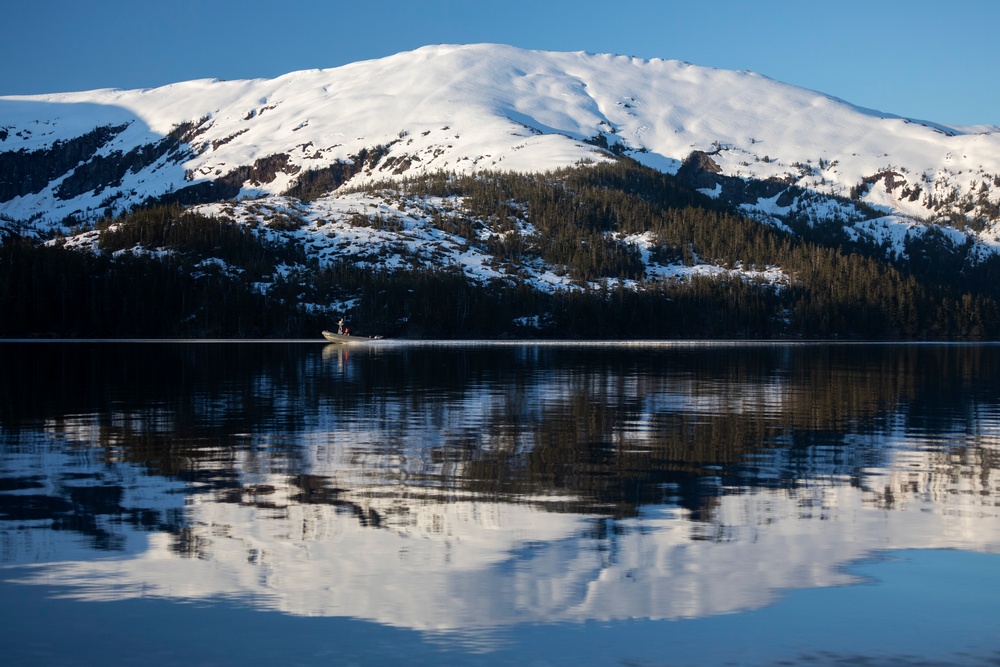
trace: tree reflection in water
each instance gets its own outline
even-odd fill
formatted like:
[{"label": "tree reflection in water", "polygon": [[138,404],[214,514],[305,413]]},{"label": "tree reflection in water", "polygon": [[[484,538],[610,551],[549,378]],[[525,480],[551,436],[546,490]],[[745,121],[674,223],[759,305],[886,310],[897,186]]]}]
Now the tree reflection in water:
[{"label": "tree reflection in water", "polygon": [[[117,568],[118,584],[177,591],[196,597],[252,591],[269,606],[303,614],[344,614],[422,629],[467,628],[530,619],[675,618],[720,613],[766,605],[779,589],[849,582],[841,567],[875,549],[940,547],[1000,551],[998,509],[1000,347],[939,345],[503,346],[453,347],[391,345],[357,350],[298,344],[8,344],[0,345],[0,438],[0,520],[5,526],[4,562],[72,560],[81,548],[125,554],[135,567]],[[149,562],[170,562],[165,553],[182,560],[220,563],[230,580],[215,580],[179,563],[151,575]],[[102,577],[99,563],[61,569],[68,586]],[[422,580],[439,588],[420,603],[400,590],[420,590]],[[250,582],[245,568],[264,568],[269,575]]]}]

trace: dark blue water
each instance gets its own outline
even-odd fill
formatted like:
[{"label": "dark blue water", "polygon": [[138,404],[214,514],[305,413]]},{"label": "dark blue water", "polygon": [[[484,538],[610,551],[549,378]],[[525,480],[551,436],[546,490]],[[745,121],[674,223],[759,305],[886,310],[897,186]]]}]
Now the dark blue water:
[{"label": "dark blue water", "polygon": [[6,664],[233,664],[267,660],[288,664],[776,664],[997,664],[1000,649],[1000,347],[936,345],[402,346],[347,350],[322,344],[4,343],[0,348],[0,650]]}]

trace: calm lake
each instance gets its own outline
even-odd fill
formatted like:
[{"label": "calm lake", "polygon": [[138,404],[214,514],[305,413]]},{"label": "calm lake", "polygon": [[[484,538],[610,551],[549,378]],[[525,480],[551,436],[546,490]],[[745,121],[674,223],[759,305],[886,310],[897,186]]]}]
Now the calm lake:
[{"label": "calm lake", "polygon": [[856,344],[538,344],[383,344],[355,350],[319,343],[5,343],[0,343],[0,649],[4,664],[559,665],[995,665],[1000,663],[1000,346]]}]

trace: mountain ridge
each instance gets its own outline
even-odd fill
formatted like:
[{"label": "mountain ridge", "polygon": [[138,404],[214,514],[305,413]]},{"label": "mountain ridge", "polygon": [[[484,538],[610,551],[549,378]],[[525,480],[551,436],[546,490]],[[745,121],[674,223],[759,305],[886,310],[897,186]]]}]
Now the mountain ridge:
[{"label": "mountain ridge", "polygon": [[[336,68],[296,71],[276,78],[233,81],[199,80],[140,90],[110,90],[0,98],[0,154],[10,162],[18,155],[46,150],[100,128],[124,128],[80,163],[49,181],[40,191],[0,201],[0,215],[13,221],[38,220],[37,231],[70,215],[83,220],[100,217],[108,207],[122,211],[149,199],[223,176],[275,155],[288,155],[286,164],[267,182],[244,179],[238,197],[285,193],[303,172],[348,161],[361,150],[391,146],[375,179],[442,170],[464,173],[491,169],[524,172],[553,170],[587,160],[607,160],[607,148],[667,173],[675,173],[693,151],[708,153],[727,177],[784,180],[828,197],[846,196],[866,182],[886,181],[880,174],[896,173],[890,185],[858,198],[886,213],[927,221],[947,214],[931,197],[963,199],[971,214],[995,222],[990,211],[983,215],[975,185],[1000,178],[1000,128],[994,126],[958,127],[882,114],[751,72],[709,69],[673,60],[648,60],[604,54],[528,51],[500,45],[438,45]],[[186,152],[132,169],[71,197],[59,197],[60,180],[100,158],[142,150],[191,125]],[[748,213],[767,216],[767,203],[748,206]],[[1000,201],[994,191],[982,200],[994,206]],[[354,186],[366,178],[354,175]]]},{"label": "mountain ridge", "polygon": [[729,337],[808,336],[978,338],[1000,335],[1000,132],[923,123],[862,109],[831,97],[750,73],[703,68],[677,61],[523,50],[499,45],[434,46],[329,70],[307,70],[272,79],[184,82],[154,89],[0,98],[0,275],[0,305],[17,312],[0,335],[288,335],[312,330],[344,315],[364,321],[372,333],[410,336]]}]

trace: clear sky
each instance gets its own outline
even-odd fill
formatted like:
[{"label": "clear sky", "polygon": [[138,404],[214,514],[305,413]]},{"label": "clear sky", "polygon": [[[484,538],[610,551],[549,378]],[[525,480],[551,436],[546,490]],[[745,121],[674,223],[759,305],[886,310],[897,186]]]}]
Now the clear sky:
[{"label": "clear sky", "polygon": [[570,0],[89,0],[0,0],[0,95],[47,93],[109,87],[140,88],[199,78],[238,79],[276,76],[295,70],[338,66],[438,43],[502,43],[530,49],[597,52],[685,60],[701,66],[752,70],[782,81],[827,93],[858,105],[913,118],[956,124],[1000,124],[1000,0]]}]

